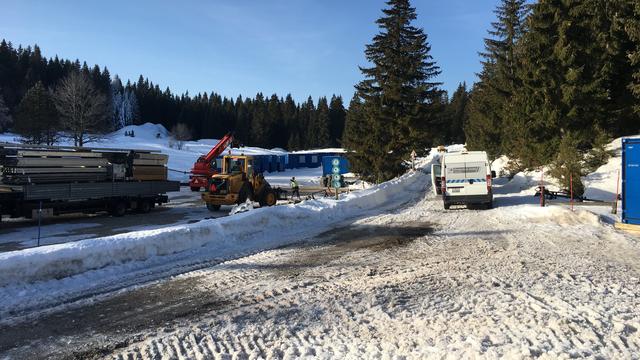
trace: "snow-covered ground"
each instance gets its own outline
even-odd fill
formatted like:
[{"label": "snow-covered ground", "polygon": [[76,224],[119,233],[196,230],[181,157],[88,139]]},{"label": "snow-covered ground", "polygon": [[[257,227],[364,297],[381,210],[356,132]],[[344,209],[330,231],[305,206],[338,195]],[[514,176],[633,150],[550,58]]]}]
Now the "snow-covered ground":
[{"label": "snow-covered ground", "polygon": [[[496,208],[489,211],[443,210],[442,202],[431,193],[427,168],[433,157],[420,161],[420,170],[362,192],[345,195],[338,202],[328,199],[308,201],[301,204],[254,210],[225,218],[0,255],[0,349],[15,357],[32,355],[43,357],[69,354],[69,349],[121,359],[174,358],[497,358],[577,358],[637,358],[640,348],[640,245],[636,237],[614,230],[605,208],[540,207],[533,194],[541,173],[517,174],[512,180],[498,179],[494,187]],[[27,342],[34,330],[21,330],[34,314],[45,316],[40,326],[66,319],[74,326],[52,325],[61,336],[39,340],[45,344]],[[617,157],[585,180],[602,189],[614,188]],[[65,310],[48,318],[45,314]]]},{"label": "snow-covered ground", "polygon": [[341,200],[325,199],[307,201],[297,205],[286,205],[269,208],[263,208],[225,218],[205,220],[192,224],[159,228],[67,243],[4,253],[0,255],[0,318],[15,312],[57,302],[83,294],[102,291],[106,288],[118,288],[128,283],[135,283],[149,276],[180,271],[190,267],[197,267],[204,263],[217,262],[293,243],[331,228],[337,223],[370,213],[375,213],[414,199],[414,188],[423,188],[427,179],[421,172],[412,172],[400,178],[360,192],[341,195]]}]

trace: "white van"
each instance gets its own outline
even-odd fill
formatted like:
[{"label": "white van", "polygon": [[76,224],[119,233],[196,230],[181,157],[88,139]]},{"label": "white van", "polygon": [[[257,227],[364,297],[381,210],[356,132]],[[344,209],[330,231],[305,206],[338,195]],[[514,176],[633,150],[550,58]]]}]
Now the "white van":
[{"label": "white van", "polygon": [[[445,209],[449,209],[451,205],[478,205],[487,208],[493,208],[492,179],[496,176],[495,172],[491,170],[486,152],[480,151],[464,151],[460,152],[442,154],[440,165],[440,188],[443,199]],[[437,167],[433,167],[433,170],[437,171]]]}]

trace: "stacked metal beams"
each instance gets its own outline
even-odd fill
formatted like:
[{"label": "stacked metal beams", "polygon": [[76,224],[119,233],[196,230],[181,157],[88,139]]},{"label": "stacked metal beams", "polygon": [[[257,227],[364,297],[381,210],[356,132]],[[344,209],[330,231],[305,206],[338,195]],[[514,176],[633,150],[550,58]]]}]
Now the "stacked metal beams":
[{"label": "stacked metal beams", "polygon": [[[48,183],[86,182],[101,182],[109,180],[126,180],[130,181],[159,180],[167,180],[167,156],[149,151],[121,149],[107,149],[64,147],[51,147],[1,143],[0,148],[0,166],[2,170],[2,183],[13,185]],[[114,167],[123,167],[127,170],[123,176],[115,176]]]}]

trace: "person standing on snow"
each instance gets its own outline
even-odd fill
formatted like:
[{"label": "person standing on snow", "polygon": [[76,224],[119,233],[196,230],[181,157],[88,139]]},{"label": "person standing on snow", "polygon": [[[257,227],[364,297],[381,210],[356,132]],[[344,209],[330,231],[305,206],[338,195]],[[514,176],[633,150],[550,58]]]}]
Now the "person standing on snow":
[{"label": "person standing on snow", "polygon": [[299,201],[300,200],[299,187],[298,183],[295,178],[296,177],[292,177],[290,181],[290,185],[292,190],[292,196],[295,194]]}]

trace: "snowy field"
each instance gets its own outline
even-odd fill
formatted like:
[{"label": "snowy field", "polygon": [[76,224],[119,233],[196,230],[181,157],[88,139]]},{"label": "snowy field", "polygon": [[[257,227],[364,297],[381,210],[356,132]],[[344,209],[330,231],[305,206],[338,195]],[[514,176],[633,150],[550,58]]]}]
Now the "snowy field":
[{"label": "snowy field", "polygon": [[[498,179],[494,188],[496,208],[489,211],[443,210],[442,202],[433,195],[427,171],[432,158],[421,161],[421,170],[367,190],[343,196],[340,201],[325,199],[266,209],[259,209],[229,217],[0,255],[0,351],[10,358],[37,357],[104,357],[120,359],[275,358],[581,358],[637,358],[640,348],[640,239],[614,230],[608,207],[578,208],[573,212],[566,206],[539,207],[532,193],[541,175],[535,172],[516,175],[512,180]],[[619,156],[585,179],[606,200],[615,193]],[[40,325],[33,329],[31,319],[38,315]]]}]

